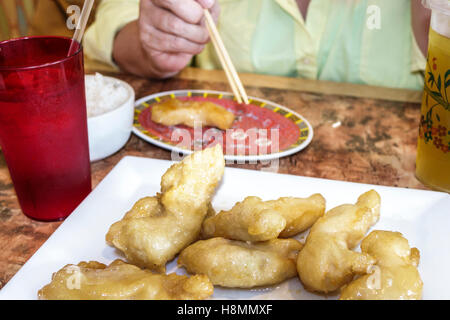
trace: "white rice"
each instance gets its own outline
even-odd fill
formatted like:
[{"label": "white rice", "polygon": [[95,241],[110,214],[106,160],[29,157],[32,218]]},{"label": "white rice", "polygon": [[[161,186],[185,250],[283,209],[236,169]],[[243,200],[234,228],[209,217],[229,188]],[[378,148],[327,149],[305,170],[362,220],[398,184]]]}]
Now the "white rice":
[{"label": "white rice", "polygon": [[85,81],[86,93],[87,113],[88,117],[95,117],[116,109],[124,103],[128,97],[128,93],[127,90],[120,82],[110,78],[107,78],[96,72],[95,76],[86,76]]}]

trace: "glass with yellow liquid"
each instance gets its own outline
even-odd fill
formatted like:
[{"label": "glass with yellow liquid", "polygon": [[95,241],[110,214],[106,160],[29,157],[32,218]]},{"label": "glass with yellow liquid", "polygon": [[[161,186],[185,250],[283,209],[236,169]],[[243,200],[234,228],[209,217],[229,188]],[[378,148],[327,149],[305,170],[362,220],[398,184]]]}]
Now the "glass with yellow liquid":
[{"label": "glass with yellow liquid", "polygon": [[432,9],[432,13],[430,30],[424,90],[422,101],[416,167],[416,177],[426,185],[434,189],[450,193],[450,6],[448,0],[424,0],[423,4],[427,7]]}]

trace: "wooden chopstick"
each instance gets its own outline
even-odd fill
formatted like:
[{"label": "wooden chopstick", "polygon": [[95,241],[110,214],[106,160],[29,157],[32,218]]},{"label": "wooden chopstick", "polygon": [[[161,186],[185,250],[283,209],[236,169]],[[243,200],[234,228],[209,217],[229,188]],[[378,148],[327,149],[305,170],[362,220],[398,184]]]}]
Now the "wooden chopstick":
[{"label": "wooden chopstick", "polygon": [[69,50],[68,55],[68,57],[74,53],[74,47],[75,43],[77,43],[81,46],[82,39],[87,25],[88,20],[94,4],[94,0],[86,0],[83,6],[81,14],[75,30]]},{"label": "wooden chopstick", "polygon": [[[240,104],[243,102],[233,78],[229,70],[226,66],[225,58],[224,58],[222,53],[219,49],[216,39],[216,38],[211,36],[211,40],[214,46],[222,66],[224,70],[229,83],[234,95],[235,96],[238,103]],[[206,26],[210,35],[212,35],[212,31],[207,23]]]},{"label": "wooden chopstick", "polygon": [[249,100],[241,81],[222,40],[211,15],[207,9],[205,9],[204,12],[207,28],[216,51],[218,55],[223,68],[226,74],[231,87],[236,98],[239,103],[242,103],[243,100],[245,104],[249,104]]}]

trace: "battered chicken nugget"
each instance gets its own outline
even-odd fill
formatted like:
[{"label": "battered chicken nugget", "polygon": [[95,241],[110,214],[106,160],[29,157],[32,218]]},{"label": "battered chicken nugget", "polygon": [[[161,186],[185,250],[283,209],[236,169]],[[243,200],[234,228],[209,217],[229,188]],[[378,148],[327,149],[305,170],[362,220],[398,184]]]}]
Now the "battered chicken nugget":
[{"label": "battered chicken nugget", "polygon": [[205,220],[203,224],[202,234],[204,238],[219,237],[224,237],[230,239],[246,241],[264,241],[281,237],[291,237],[310,228],[319,217],[323,216],[325,209],[325,200],[321,194],[315,194],[308,198],[304,199],[300,198],[286,197],[270,201],[264,201],[258,197],[249,197],[238,203],[230,211],[222,211],[218,214]]},{"label": "battered chicken nugget", "polygon": [[423,283],[417,268],[420,258],[420,254],[418,248],[410,248],[408,240],[403,237],[401,233],[395,232],[377,230],[370,233],[361,243],[361,251],[370,255],[375,258],[377,262],[372,269],[372,274],[362,276],[352,282],[342,290],[340,300],[414,300],[421,299]]},{"label": "battered chicken nugget", "polygon": [[308,290],[326,293],[335,291],[351,281],[355,274],[365,274],[369,268],[377,261],[367,253],[359,253],[352,251],[364,237],[370,227],[378,221],[380,213],[380,196],[376,191],[372,190],[361,195],[355,205],[345,204],[332,209],[317,221],[313,226],[306,240],[305,246],[298,256],[297,269],[301,281]]},{"label": "battered chicken nugget", "polygon": [[179,256],[178,260],[178,264],[185,267],[188,272],[192,274],[204,274],[208,276],[214,285],[236,288],[250,288],[258,286],[263,286],[274,285],[297,275],[296,266],[295,262],[299,251],[303,245],[298,241],[294,239],[276,239],[265,242],[255,243],[249,243],[221,238],[211,238],[213,239],[199,241],[184,249]]},{"label": "battered chicken nugget", "polygon": [[193,300],[205,299],[213,294],[213,285],[205,275],[197,275],[190,277],[173,274],[165,275],[155,274],[151,272],[126,263],[120,260],[116,260],[108,266],[97,262],[82,262],[77,265],[68,265],[59,271],[53,274],[51,283],[43,287],[38,293],[39,299],[46,300],[166,300]]},{"label": "battered chicken nugget", "polygon": [[223,107],[208,101],[191,101],[193,100],[182,101],[178,99],[168,99],[152,106],[152,121],[168,126],[183,124],[190,127],[194,127],[194,123],[198,122],[202,124],[202,126],[212,126],[223,130],[230,129],[235,119],[234,114]]},{"label": "battered chicken nugget", "polygon": [[286,226],[286,220],[279,212],[265,206],[264,202],[259,197],[248,197],[243,201],[238,203],[229,211],[222,211],[218,214],[209,218],[205,219],[202,229],[202,235],[204,238],[219,237],[224,237],[228,239],[232,239],[246,241],[264,241],[277,238],[281,232]]},{"label": "battered chicken nugget", "polygon": [[186,157],[182,162],[174,165],[163,175],[161,183],[161,193],[155,197],[149,197],[139,200],[122,220],[112,225],[106,237],[107,242],[123,252],[129,262],[139,266],[159,271],[164,271],[166,263],[174,258],[177,253],[197,239],[201,229],[201,225],[210,207],[210,202],[216,187],[224,172],[224,159],[221,147],[218,145],[214,148],[209,148]]}]

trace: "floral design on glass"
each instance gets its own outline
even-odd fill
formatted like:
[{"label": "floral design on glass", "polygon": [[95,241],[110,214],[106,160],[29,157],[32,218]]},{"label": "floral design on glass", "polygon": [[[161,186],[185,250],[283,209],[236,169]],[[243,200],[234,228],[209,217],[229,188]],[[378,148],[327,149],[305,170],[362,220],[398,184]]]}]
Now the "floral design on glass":
[{"label": "floral design on glass", "polygon": [[425,77],[424,95],[426,100],[424,104],[428,107],[424,116],[422,113],[419,129],[419,137],[425,141],[425,143],[432,143],[438,149],[445,153],[450,152],[450,127],[443,122],[446,118],[443,113],[450,113],[450,104],[447,92],[447,90],[450,86],[450,68],[446,71],[443,77],[438,73],[438,61],[436,57],[433,57],[430,64],[430,56],[427,57],[427,71]]}]

